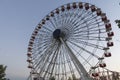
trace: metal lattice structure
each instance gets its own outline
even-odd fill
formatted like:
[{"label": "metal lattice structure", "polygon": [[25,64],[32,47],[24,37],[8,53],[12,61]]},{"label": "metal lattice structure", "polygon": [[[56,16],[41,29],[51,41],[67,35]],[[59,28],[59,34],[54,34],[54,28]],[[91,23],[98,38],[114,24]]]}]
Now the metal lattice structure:
[{"label": "metal lattice structure", "polygon": [[29,42],[28,48],[28,52],[27,54],[28,58],[27,62],[29,62],[29,66],[27,67],[31,69],[29,80],[51,80],[49,79],[53,78],[56,80],[73,80],[77,79],[88,80],[99,79],[97,78],[101,75],[98,73],[103,72],[103,68],[107,67],[106,66],[104,59],[110,57],[111,53],[109,49],[114,45],[112,41],[112,37],[114,34],[111,27],[111,24],[106,15],[106,14],[101,11],[101,9],[92,4],[81,2],[72,2],[74,3],[69,3],[61,6],[52,11],[42,19],[33,32]]},{"label": "metal lattice structure", "polygon": [[109,70],[105,68],[104,67],[102,72],[99,72],[99,76],[93,78],[93,80],[120,80],[120,73],[118,72]]}]

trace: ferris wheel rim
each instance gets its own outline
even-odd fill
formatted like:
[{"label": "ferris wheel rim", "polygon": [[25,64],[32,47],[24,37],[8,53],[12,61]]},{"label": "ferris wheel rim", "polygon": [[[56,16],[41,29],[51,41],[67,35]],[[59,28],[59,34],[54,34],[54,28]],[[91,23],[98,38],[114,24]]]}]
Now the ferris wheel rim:
[{"label": "ferris wheel rim", "polygon": [[[64,29],[67,28],[67,27],[64,28],[62,24],[63,29],[62,27],[61,29],[61,26],[56,28],[57,24],[56,27],[51,21],[51,25],[52,24],[54,29],[53,31],[48,28],[44,26],[47,22],[48,21],[49,21],[52,17],[53,21],[55,16],[60,14],[60,8],[61,10],[61,14],[62,12],[62,8],[64,13],[64,9],[65,10],[69,10],[68,11],[72,8],[74,10],[78,7],[87,11],[90,10],[92,14],[92,11],[97,13],[95,14],[100,17],[98,18],[101,19],[104,24],[101,25],[104,25],[106,30],[105,30],[108,36],[109,37],[104,37],[100,38],[105,40],[102,41],[108,41],[107,45],[106,47],[102,46],[100,46],[94,43],[95,44],[90,43],[90,40],[89,42],[85,42],[85,41],[86,40],[81,41],[78,39],[82,45],[78,47],[82,50],[87,52],[85,53],[90,53],[88,54],[96,58],[101,60],[98,62],[102,62],[102,57],[106,57],[108,56],[109,58],[110,54],[110,52],[108,55],[107,50],[107,49],[105,50],[106,54],[107,55],[98,56],[95,54],[92,53],[95,51],[91,52],[90,51],[85,49],[86,48],[82,48],[84,45],[84,47],[87,46],[91,46],[95,48],[93,49],[99,49],[103,50],[108,47],[113,46],[113,43],[111,41],[111,37],[114,35],[112,31],[111,33],[111,29],[109,21],[106,17],[105,13],[102,13],[100,9],[95,6],[91,4],[83,2],[75,2],[74,3],[70,3],[66,4],[61,7],[59,7],[56,9],[52,11],[46,16],[45,16],[37,26],[34,31],[32,35],[29,43],[28,52],[29,54],[27,54],[30,59],[31,55],[33,55],[32,51],[33,47],[34,41],[36,38],[37,40],[36,35],[38,38],[38,39],[42,39],[39,37],[38,36],[41,35],[39,31],[42,27],[47,29],[47,34],[50,34],[52,31],[52,35],[55,36],[51,39],[55,38],[58,42],[58,39],[56,38],[63,37],[61,38],[67,37],[63,40],[66,41],[68,45],[69,43],[69,46],[74,43],[75,46],[77,44],[73,41],[78,41],[73,39],[76,37],[71,38],[71,40],[68,40],[73,33],[69,33],[69,29]],[[87,39],[86,41],[88,40],[87,38],[89,37],[83,35],[87,35],[87,33],[84,32],[91,30],[93,31],[97,31],[92,29],[97,27],[95,26],[93,27],[90,27],[90,30],[88,26],[85,30],[87,30],[85,31],[80,31],[81,33],[83,32],[83,34],[79,35],[80,36],[82,37],[80,39],[84,37],[84,39]],[[99,34],[103,34],[101,33],[103,32],[100,33],[99,31],[98,35],[98,37],[90,36],[91,37],[91,41],[94,40],[98,39],[100,36]],[[45,35],[45,36],[41,37],[45,39],[45,42],[44,43],[48,41],[46,38],[43,37],[49,37],[49,39],[53,36]],[[92,33],[88,32],[88,36],[89,35],[93,35],[95,34],[94,32]],[[29,60],[27,61],[31,64],[32,64],[36,65],[30,60]],[[67,22],[64,26],[67,26],[71,28],[72,29],[74,28],[70,26],[68,26]],[[52,42],[50,44],[50,42],[46,44],[50,46],[53,42],[50,40],[48,40]],[[99,28],[100,24],[98,24],[98,28],[97,30],[98,30],[101,29]],[[69,21],[69,25],[75,25],[75,22],[74,24],[70,24],[70,23]],[[88,60],[84,60],[88,63],[87,61],[90,60],[89,58]],[[106,65],[102,65],[102,64],[100,65],[104,67]],[[79,3],[82,5],[80,7],[80,5],[78,6]],[[66,8],[66,9],[62,7],[65,6]],[[78,25],[83,25],[83,24],[82,23]],[[83,26],[83,29],[84,30],[84,28],[86,26]],[[31,59],[34,59],[38,56],[35,57]],[[65,34],[70,34],[69,36]],[[44,46],[44,45],[40,47],[38,48],[40,48]],[[44,50],[44,52],[48,51],[46,50]],[[44,56],[45,58],[45,55],[41,52]],[[53,64],[49,62],[47,62],[50,64]],[[80,28],[76,28],[76,30],[78,29]],[[58,34],[55,32],[59,32]],[[45,49],[47,46],[44,48],[42,49]],[[74,5],[77,4],[77,6]],[[97,9],[98,11],[98,12],[96,11]],[[66,15],[67,13],[67,12],[65,13]],[[95,11],[93,10],[96,9]],[[55,22],[58,24],[56,21]],[[44,34],[44,29],[43,32]],[[57,45],[59,46],[58,43]],[[61,74],[63,73],[58,73]],[[75,13],[74,11],[73,13]],[[58,15],[57,17],[59,17]],[[51,26],[50,24],[49,26]],[[102,28],[101,30],[102,32]],[[78,36],[78,35],[75,35],[77,36]],[[37,41],[39,42],[39,40]],[[31,52],[32,54],[30,54]],[[32,68],[31,66],[30,68]],[[64,73],[66,73],[65,71]],[[93,9],[92,7],[93,6]],[[58,35],[55,35],[56,34]],[[109,40],[106,40],[107,39]],[[78,45],[78,42],[77,43]],[[50,54],[49,55],[50,57]]]}]

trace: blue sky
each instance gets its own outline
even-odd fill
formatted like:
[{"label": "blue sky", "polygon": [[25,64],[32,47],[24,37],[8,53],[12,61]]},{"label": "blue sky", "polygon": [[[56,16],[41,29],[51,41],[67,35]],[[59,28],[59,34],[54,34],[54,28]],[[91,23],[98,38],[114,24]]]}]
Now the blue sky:
[{"label": "blue sky", "polygon": [[[27,55],[26,57],[27,50],[27,46],[31,35],[33,30],[34,30],[35,26],[39,23],[42,18],[52,10],[64,4],[71,2],[73,2],[73,0],[32,0],[0,0],[0,64],[8,65],[6,73],[8,78],[9,78],[12,80],[25,80],[29,74],[29,70],[27,67],[27,61],[26,63]],[[109,69],[114,70],[120,71],[120,64],[119,59],[120,55],[119,51],[120,43],[120,29],[118,29],[114,21],[116,19],[120,19],[120,6],[119,4],[120,0],[74,0],[74,2],[80,2],[78,1],[87,2],[93,4],[94,4],[102,9],[102,11],[106,13],[108,17],[111,21],[113,28],[114,33],[115,31],[115,35],[113,40],[115,45],[113,48],[111,48],[112,57],[106,60],[107,64]]]}]

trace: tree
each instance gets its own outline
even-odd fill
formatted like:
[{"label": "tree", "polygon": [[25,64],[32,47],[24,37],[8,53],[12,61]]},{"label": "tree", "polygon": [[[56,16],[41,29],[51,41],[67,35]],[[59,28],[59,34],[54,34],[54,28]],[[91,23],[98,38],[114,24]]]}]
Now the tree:
[{"label": "tree", "polygon": [[72,76],[73,80],[77,80],[76,76],[75,75],[74,73]]},{"label": "tree", "polygon": [[50,80],[55,80],[55,78],[53,77],[51,77]]},{"label": "tree", "polygon": [[0,80],[6,80],[5,76],[6,74],[5,73],[7,66],[0,65]]},{"label": "tree", "polygon": [[112,75],[112,80],[119,80],[119,73],[117,72],[113,72]]},{"label": "tree", "polygon": [[116,24],[117,22],[119,29],[120,27],[120,20],[115,20]]},{"label": "tree", "polygon": [[68,79],[68,80],[72,80],[70,76]]}]

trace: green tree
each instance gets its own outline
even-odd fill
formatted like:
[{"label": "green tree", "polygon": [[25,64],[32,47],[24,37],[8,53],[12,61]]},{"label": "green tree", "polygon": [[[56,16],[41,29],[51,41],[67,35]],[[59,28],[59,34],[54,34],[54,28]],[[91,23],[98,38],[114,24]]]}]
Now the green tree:
[{"label": "green tree", "polygon": [[54,76],[49,79],[50,80],[55,80]]},{"label": "green tree", "polygon": [[116,24],[117,22],[119,29],[120,27],[120,20],[115,20]]},{"label": "green tree", "polygon": [[72,80],[70,76],[68,79],[68,80]]},{"label": "green tree", "polygon": [[76,76],[75,75],[74,73],[72,76],[73,80],[77,80]]},{"label": "green tree", "polygon": [[6,80],[5,76],[6,74],[5,73],[7,66],[0,65],[0,80]]}]

